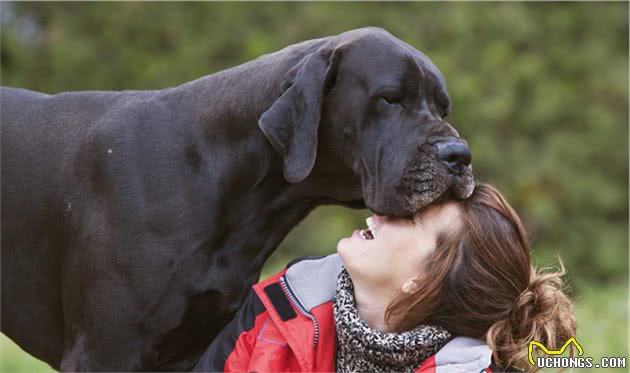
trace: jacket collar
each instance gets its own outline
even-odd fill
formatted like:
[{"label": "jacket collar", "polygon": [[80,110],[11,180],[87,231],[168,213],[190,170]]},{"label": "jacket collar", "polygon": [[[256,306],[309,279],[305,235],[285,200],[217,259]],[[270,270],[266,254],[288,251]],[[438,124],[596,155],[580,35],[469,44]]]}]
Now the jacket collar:
[{"label": "jacket collar", "polygon": [[285,279],[287,284],[293,293],[299,305],[309,312],[315,307],[324,303],[331,301],[334,297],[338,276],[342,269],[342,262],[339,254],[333,254],[322,258],[302,260],[294,264],[286,270]]},{"label": "jacket collar", "polygon": [[[436,353],[433,358],[435,373],[464,372],[481,372],[487,369],[491,364],[491,360],[492,352],[488,346],[480,340],[461,336],[455,338],[449,342]],[[419,371],[422,372],[422,366]]]},{"label": "jacket collar", "polygon": [[[297,262],[279,273],[254,285],[254,289],[270,314],[270,316],[293,351],[303,371],[309,371],[313,368],[314,356],[314,347],[317,343],[318,321],[311,313],[312,309],[324,303],[332,301],[335,294],[337,278],[343,267],[338,253],[320,258],[311,258]],[[441,373],[465,371],[478,372],[489,367],[491,362],[491,351],[487,345],[479,340],[466,337],[455,337],[420,367],[419,372],[430,371]],[[278,304],[274,304],[265,290],[269,285],[281,285],[285,298],[294,308],[295,315],[280,315]],[[304,331],[308,331],[307,335],[311,342],[306,344]],[[436,370],[423,370],[423,368],[432,368]]]},{"label": "jacket collar", "polygon": [[[324,257],[310,258],[294,263],[288,268],[273,276],[254,285],[254,289],[280,332],[285,339],[295,355],[303,371],[311,371],[314,363],[314,348],[318,342],[320,321],[311,313],[312,309],[333,299],[335,292],[337,278],[342,269],[342,263],[338,253]],[[282,304],[288,304],[292,306],[289,310]],[[278,292],[278,285],[283,291]],[[332,311],[330,317],[332,321]]]}]

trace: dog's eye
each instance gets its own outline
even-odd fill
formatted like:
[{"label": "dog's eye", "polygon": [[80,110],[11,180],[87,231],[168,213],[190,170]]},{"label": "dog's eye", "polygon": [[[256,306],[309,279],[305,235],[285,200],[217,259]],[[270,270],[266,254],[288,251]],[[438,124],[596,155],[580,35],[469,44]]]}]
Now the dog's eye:
[{"label": "dog's eye", "polygon": [[382,96],[382,98],[387,104],[392,105],[397,104],[401,104],[402,102],[402,98],[395,96]]}]

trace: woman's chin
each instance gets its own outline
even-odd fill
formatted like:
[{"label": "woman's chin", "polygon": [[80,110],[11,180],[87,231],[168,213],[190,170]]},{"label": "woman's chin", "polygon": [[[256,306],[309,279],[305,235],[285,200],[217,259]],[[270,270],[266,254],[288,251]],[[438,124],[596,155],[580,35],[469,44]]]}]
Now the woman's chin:
[{"label": "woman's chin", "polygon": [[342,238],[342,239],[338,241],[337,246],[337,252],[341,254],[341,252],[345,250],[348,245],[351,238],[347,237],[346,238]]},{"label": "woman's chin", "polygon": [[345,237],[340,240],[337,245],[337,252],[341,255],[342,259],[346,256],[351,256],[353,252],[357,251],[358,247],[360,243],[356,241],[351,237]]}]

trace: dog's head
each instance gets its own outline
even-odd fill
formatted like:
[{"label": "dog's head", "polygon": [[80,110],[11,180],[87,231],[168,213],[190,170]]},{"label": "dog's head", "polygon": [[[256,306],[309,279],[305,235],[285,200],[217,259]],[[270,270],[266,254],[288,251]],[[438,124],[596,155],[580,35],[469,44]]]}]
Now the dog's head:
[{"label": "dog's head", "polygon": [[437,200],[452,196],[461,199],[469,197],[474,189],[470,152],[465,141],[445,119],[451,107],[443,76],[435,66],[425,55],[381,29],[367,28],[352,31],[327,39],[325,43],[301,59],[288,73],[283,84],[281,95],[259,120],[260,127],[275,149],[284,157],[284,177],[291,183],[301,182],[311,174],[318,158],[325,158],[327,175],[335,175],[335,182],[348,188],[343,198],[362,198],[368,208],[378,214],[405,217]]}]

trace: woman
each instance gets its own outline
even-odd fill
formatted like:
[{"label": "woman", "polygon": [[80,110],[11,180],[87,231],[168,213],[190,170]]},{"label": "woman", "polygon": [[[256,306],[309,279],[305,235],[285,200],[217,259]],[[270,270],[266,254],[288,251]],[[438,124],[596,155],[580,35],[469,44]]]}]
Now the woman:
[{"label": "woman", "polygon": [[527,350],[529,341],[536,340],[551,349],[557,349],[576,333],[571,301],[563,292],[562,271],[541,273],[531,267],[529,246],[520,219],[498,191],[490,185],[480,184],[468,200],[443,202],[424,209],[411,220],[374,216],[367,219],[368,227],[339,241],[336,254],[321,258],[303,258],[290,264],[284,271],[255,285],[234,319],[212,343],[196,367],[196,371],[341,371],[474,372],[509,370],[536,370],[528,363]]}]

